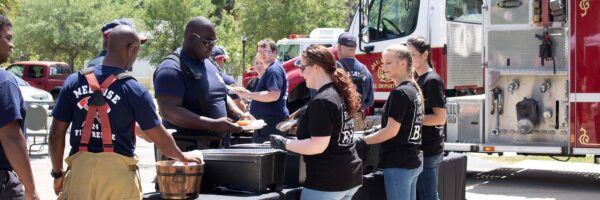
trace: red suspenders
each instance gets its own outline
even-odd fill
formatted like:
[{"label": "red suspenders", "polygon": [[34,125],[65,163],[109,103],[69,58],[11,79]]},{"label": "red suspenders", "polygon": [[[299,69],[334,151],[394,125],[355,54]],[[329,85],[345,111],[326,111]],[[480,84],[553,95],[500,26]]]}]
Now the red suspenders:
[{"label": "red suspenders", "polygon": [[98,113],[100,120],[100,125],[102,128],[102,136],[103,152],[113,152],[112,131],[108,115],[109,106],[108,105],[102,94],[107,90],[109,86],[117,80],[117,77],[115,75],[111,75],[100,85],[97,80],[92,70],[87,71],[87,73],[83,72],[82,73],[85,77],[93,94],[88,101],[88,109],[86,118],[83,127],[83,129],[79,147],[79,151],[88,151],[88,145],[91,138],[91,132],[94,120]]}]

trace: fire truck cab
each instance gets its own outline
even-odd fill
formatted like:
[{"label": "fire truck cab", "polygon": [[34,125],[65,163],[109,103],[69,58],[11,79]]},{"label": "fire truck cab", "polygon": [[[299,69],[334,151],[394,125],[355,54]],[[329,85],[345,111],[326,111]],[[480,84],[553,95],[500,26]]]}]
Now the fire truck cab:
[{"label": "fire truck cab", "polygon": [[338,36],[344,32],[344,29],[338,28],[316,28],[308,35],[290,34],[287,38],[277,41],[277,46],[278,54],[277,58],[280,62],[284,62],[299,56],[301,55],[302,51],[309,47],[311,45],[322,45],[326,47],[335,47],[337,40]]}]

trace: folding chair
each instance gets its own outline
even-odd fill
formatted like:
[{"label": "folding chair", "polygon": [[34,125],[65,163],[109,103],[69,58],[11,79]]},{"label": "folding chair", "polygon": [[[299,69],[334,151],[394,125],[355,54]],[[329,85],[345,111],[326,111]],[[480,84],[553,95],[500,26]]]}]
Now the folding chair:
[{"label": "folding chair", "polygon": [[[29,148],[29,155],[31,155],[33,145],[40,145],[38,152],[42,150],[44,145],[48,145],[48,137],[49,133],[48,126],[48,112],[43,106],[39,104],[32,103],[27,105],[27,111],[25,120],[26,124],[27,133],[27,137],[33,137],[33,143],[30,143]],[[40,143],[37,142],[37,137],[43,138],[42,142]]]}]

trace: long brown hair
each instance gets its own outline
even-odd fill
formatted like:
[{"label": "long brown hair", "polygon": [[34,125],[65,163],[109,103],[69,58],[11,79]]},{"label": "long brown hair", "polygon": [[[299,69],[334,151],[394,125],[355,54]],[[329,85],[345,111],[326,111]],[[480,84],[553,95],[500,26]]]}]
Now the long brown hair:
[{"label": "long brown hair", "polygon": [[407,62],[406,68],[409,78],[409,79],[415,86],[419,96],[421,97],[421,102],[422,100],[421,107],[422,111],[424,111],[424,98],[421,90],[419,86],[416,82],[414,78],[415,70],[414,72],[414,67],[412,64],[412,58],[410,52],[406,43],[404,43],[400,45],[394,45],[390,46],[384,50],[384,53],[389,53],[393,55],[399,60],[403,60]]},{"label": "long brown hair", "polygon": [[423,37],[421,36],[416,36],[418,37],[414,37],[407,40],[407,44],[411,46],[417,50],[418,52],[422,54],[426,52],[427,51],[428,52],[427,61],[429,65],[432,69],[435,69],[433,64],[432,63],[432,57],[431,46],[429,42]]},{"label": "long brown hair", "polygon": [[360,109],[360,96],[357,91],[356,87],[351,80],[348,74],[342,69],[336,67],[336,61],[334,55],[325,47],[321,45],[310,45],[307,49],[302,55],[308,62],[308,64],[313,64],[323,69],[327,74],[331,75],[332,82],[335,89],[339,94],[346,105],[348,110],[349,114],[353,115],[355,113]]}]

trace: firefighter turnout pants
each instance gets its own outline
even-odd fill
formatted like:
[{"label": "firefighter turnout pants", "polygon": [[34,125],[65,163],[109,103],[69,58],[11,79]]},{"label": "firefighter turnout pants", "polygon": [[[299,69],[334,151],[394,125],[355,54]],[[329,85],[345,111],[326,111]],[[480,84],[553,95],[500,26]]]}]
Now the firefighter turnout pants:
[{"label": "firefighter turnout pants", "polygon": [[128,157],[115,153],[109,152],[93,153],[81,151],[65,159],[68,169],[63,181],[63,190],[57,199],[62,200],[142,200],[142,195],[141,184],[137,166],[138,161],[137,157]]}]

